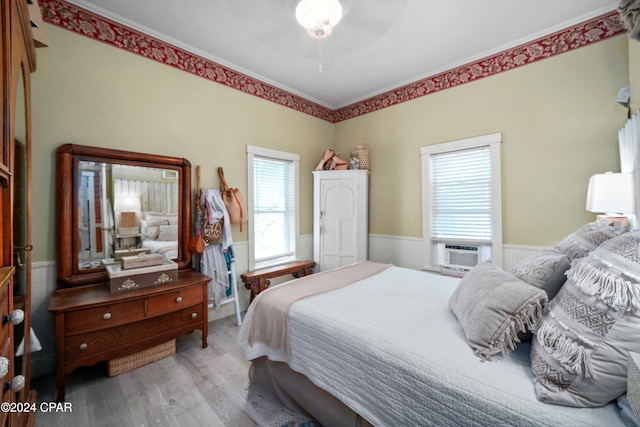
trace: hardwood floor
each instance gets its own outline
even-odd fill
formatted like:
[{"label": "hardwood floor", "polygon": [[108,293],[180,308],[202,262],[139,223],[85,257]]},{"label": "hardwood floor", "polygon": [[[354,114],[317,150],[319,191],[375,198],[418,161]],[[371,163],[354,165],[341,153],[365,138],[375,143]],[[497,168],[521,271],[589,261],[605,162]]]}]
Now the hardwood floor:
[{"label": "hardwood floor", "polygon": [[[108,426],[164,426],[251,427],[256,425],[243,409],[247,395],[249,362],[244,359],[236,342],[238,327],[235,322],[235,315],[209,323],[208,348],[202,350],[200,331],[178,337],[175,355],[117,376],[107,377],[105,364],[100,364],[90,368],[79,368],[67,377],[66,401],[71,403],[72,412],[37,412],[36,426],[74,427],[83,426],[99,427]],[[38,391],[38,402],[54,402],[56,395],[54,375],[33,381],[32,387]]]}]

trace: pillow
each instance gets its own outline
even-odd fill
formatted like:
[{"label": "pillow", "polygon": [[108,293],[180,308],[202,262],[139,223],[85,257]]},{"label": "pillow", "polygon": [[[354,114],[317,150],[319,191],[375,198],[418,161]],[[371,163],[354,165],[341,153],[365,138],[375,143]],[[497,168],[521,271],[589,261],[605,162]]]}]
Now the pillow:
[{"label": "pillow", "polygon": [[555,296],[566,280],[565,272],[570,268],[570,263],[567,256],[563,253],[554,249],[548,248],[539,251],[524,259],[514,266],[509,272],[515,277],[537,288],[544,290],[547,294],[549,301]]},{"label": "pillow", "polygon": [[626,391],[628,352],[640,352],[640,231],[624,234],[604,242],[586,257],[575,261],[567,274],[568,279],[550,305],[550,311],[543,319],[535,333],[531,354],[531,366],[534,378],[536,396],[541,402],[580,407],[602,406],[622,395]]},{"label": "pillow", "polygon": [[534,328],[541,318],[548,301],[547,293],[524,282],[503,271],[490,260],[478,264],[463,277],[450,299],[449,306],[459,321],[470,345],[478,357],[487,360],[498,354],[506,354],[509,349],[513,350],[519,341],[518,332]]},{"label": "pillow", "polygon": [[166,220],[140,220],[141,228],[141,232],[142,240],[158,240],[160,231],[159,226],[163,225],[167,225],[170,223]]},{"label": "pillow", "polygon": [[621,227],[619,223],[615,223],[605,218],[586,224],[568,236],[553,248],[566,254],[570,263],[575,259],[587,256],[589,252],[593,250],[605,241],[627,232],[630,228],[629,226]]},{"label": "pillow", "polygon": [[178,241],[178,229],[177,225],[159,225],[159,232],[158,241]]},{"label": "pillow", "polygon": [[167,221],[167,224],[172,225],[178,225],[178,213],[166,213],[150,212],[146,212],[146,219],[149,221]]}]

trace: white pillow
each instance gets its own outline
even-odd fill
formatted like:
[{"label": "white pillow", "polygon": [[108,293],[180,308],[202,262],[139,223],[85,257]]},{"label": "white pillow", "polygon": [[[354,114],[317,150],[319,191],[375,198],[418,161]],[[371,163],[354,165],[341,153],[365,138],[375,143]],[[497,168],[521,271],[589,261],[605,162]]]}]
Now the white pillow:
[{"label": "white pillow", "polygon": [[178,241],[178,229],[177,225],[159,225],[159,232],[158,241]]}]

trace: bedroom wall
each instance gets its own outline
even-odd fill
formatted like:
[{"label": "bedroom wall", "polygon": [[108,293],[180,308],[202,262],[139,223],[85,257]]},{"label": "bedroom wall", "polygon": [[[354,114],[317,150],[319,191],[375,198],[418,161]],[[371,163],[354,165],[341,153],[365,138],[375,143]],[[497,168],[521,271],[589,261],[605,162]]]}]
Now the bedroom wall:
[{"label": "bedroom wall", "polygon": [[626,119],[626,110],[616,103],[617,92],[628,80],[628,48],[625,35],[598,43],[489,77],[336,124],[336,144],[340,152],[348,153],[353,146],[367,142],[371,146],[370,234],[422,238],[420,146],[497,132],[502,132],[503,235],[505,244],[540,246],[552,245],[577,228],[596,217],[584,209],[588,179],[592,174],[609,170],[619,171],[617,132]]},{"label": "bedroom wall", "polygon": [[[46,24],[46,31],[50,39],[50,47],[38,50],[37,71],[32,78],[33,108],[33,208],[34,261],[55,260],[54,190],[55,186],[55,150],[61,144],[70,143],[182,157],[202,167],[201,182],[203,187],[218,188],[217,167],[224,166],[227,182],[246,191],[246,144],[301,154],[301,172],[313,170],[320,158],[323,147],[332,145],[334,138],[333,124],[206,80]],[[312,174],[301,173],[301,234],[312,234]],[[246,241],[246,231],[241,235],[234,226],[234,241]]]}]

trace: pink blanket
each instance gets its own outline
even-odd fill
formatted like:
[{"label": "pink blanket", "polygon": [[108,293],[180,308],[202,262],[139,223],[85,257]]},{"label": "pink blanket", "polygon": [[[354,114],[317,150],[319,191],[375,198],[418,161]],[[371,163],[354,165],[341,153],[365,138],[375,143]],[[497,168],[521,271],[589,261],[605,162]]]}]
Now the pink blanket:
[{"label": "pink blanket", "polygon": [[256,301],[251,320],[249,335],[249,343],[261,342],[274,349],[280,349],[289,356],[288,315],[291,305],[297,301],[334,290],[375,275],[389,268],[392,264],[381,264],[368,261],[358,263],[311,275],[270,288],[260,294]]}]

